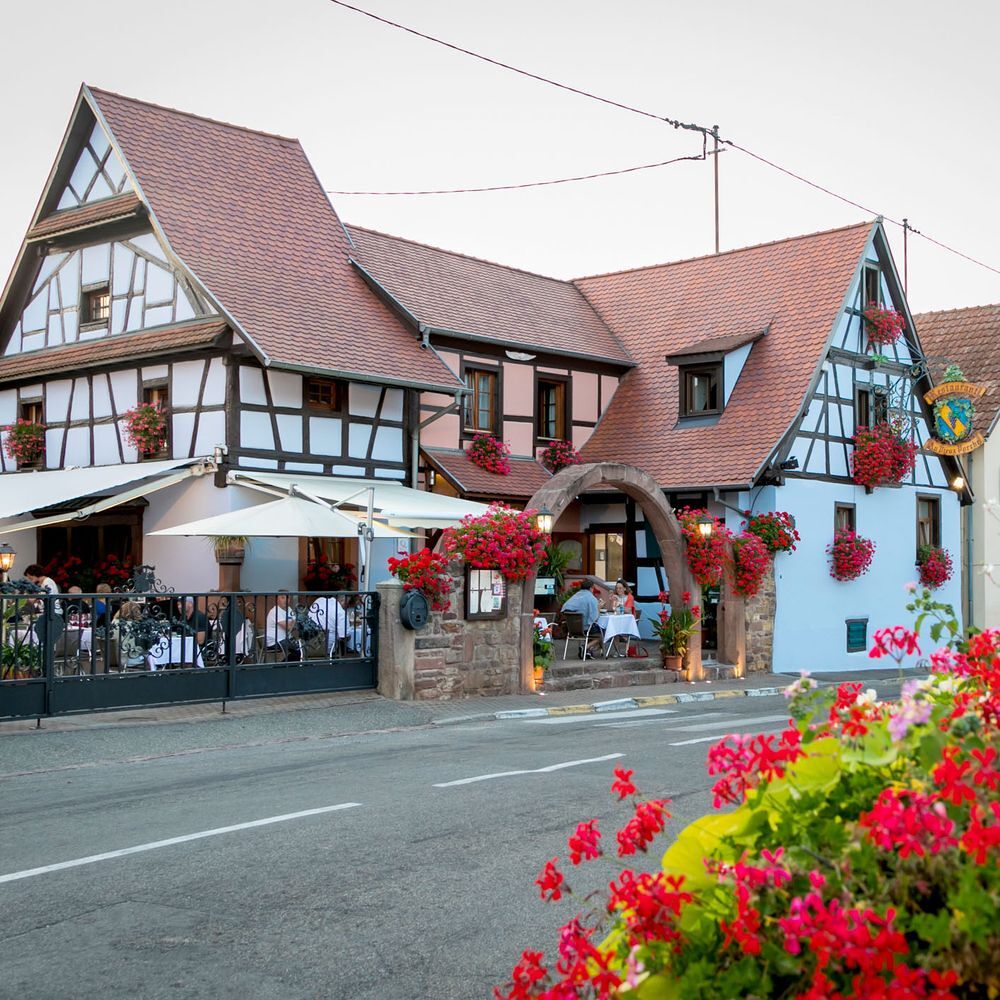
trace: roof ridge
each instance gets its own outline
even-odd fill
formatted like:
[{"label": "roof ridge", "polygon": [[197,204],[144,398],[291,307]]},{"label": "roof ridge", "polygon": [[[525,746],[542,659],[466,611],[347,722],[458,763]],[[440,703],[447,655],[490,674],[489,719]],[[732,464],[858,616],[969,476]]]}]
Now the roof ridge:
[{"label": "roof ridge", "polygon": [[940,315],[950,313],[964,312],[974,310],[996,309],[1000,308],[1000,302],[973,305],[926,311],[912,314],[914,319],[923,316],[927,316]]},{"label": "roof ridge", "polygon": [[91,86],[85,83],[84,87],[96,97],[104,95],[158,110],[254,135],[257,135],[292,143],[296,145],[301,145],[300,140],[294,137],[287,136],[225,121],[141,99],[102,88]]},{"label": "roof ridge", "polygon": [[487,264],[523,274],[566,285],[573,286],[573,279],[563,279],[507,264],[460,251],[452,250],[411,238],[405,237],[368,227],[345,222],[345,226],[350,230],[354,230],[405,242],[417,246],[469,260]]},{"label": "roof ridge", "polygon": [[868,222],[860,222],[810,233],[791,236],[710,254],[705,254],[673,261],[661,262],[594,274],[582,275],[569,281],[573,284],[592,279],[622,275],[641,271],[671,267],[703,260],[714,259],[791,242],[805,240],[850,230],[870,227],[875,220]]}]

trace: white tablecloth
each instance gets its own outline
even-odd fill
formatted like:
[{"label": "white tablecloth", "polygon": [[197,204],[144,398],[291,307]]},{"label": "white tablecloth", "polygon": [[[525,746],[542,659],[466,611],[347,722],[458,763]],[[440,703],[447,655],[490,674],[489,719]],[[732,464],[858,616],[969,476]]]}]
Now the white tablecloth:
[{"label": "white tablecloth", "polygon": [[38,641],[31,626],[22,625],[16,626],[7,625],[6,636],[7,645],[13,647],[24,645],[35,645]]},{"label": "white tablecloth", "polygon": [[79,647],[82,652],[91,652],[92,648],[93,638],[92,628],[88,627],[78,628],[70,625],[67,633],[71,635],[75,634],[79,636]]},{"label": "white tablecloth", "polygon": [[151,648],[147,657],[149,669],[154,671],[170,665],[176,665],[191,669],[193,657],[193,666],[199,668],[204,667],[201,651],[196,646],[195,637],[169,636],[169,644],[166,638],[161,639],[159,643]]},{"label": "white tablecloth", "polygon": [[601,614],[598,619],[598,625],[603,629],[606,646],[606,655],[612,644],[617,637],[622,636],[640,638],[639,627],[633,614]]}]

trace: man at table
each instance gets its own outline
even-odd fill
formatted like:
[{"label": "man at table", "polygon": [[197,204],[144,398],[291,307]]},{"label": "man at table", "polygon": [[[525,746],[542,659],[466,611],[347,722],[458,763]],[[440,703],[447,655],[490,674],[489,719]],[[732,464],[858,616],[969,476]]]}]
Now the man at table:
[{"label": "man at table", "polygon": [[[63,612],[60,600],[53,599],[49,602],[51,615],[41,614],[35,623],[34,628],[39,640],[43,645],[47,642],[54,645],[64,630]],[[31,564],[25,570],[25,578],[30,582],[40,587],[50,595],[58,595],[60,591],[56,582],[46,575],[42,567],[37,564]]]},{"label": "man at table", "polygon": [[301,658],[299,648],[294,636],[295,616],[288,604],[289,596],[287,591],[279,591],[276,595],[275,604],[268,613],[265,622],[265,645],[267,650],[272,651],[281,650],[286,661],[296,661]]},{"label": "man at table", "polygon": [[348,627],[347,615],[338,597],[321,597],[316,600],[309,609],[308,616],[320,628],[326,632],[328,656],[333,656],[339,640],[346,640],[349,634]]},{"label": "man at table", "polygon": [[582,617],[582,626],[585,633],[595,625],[597,635],[588,642],[585,655],[581,649],[581,658],[593,657],[601,647],[602,639],[602,633],[597,622],[600,613],[599,596],[604,596],[601,588],[595,586],[589,589],[582,587],[563,604],[563,612],[580,613]]},{"label": "man at table", "polygon": [[203,647],[208,631],[208,624],[206,615],[202,612],[196,610],[194,597],[187,597],[184,602],[184,623],[196,638],[196,642],[199,649]]}]

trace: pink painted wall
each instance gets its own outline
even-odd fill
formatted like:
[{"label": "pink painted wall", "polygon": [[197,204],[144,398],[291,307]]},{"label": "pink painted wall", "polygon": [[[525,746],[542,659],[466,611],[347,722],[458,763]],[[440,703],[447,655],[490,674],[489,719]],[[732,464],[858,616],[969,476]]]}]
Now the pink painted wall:
[{"label": "pink painted wall", "polygon": [[529,365],[505,363],[503,370],[503,415],[525,416],[532,417],[534,410],[534,381],[533,370]]},{"label": "pink painted wall", "polygon": [[533,428],[532,423],[505,421],[503,426],[504,430],[503,439],[509,444],[512,455],[522,457],[533,457]]},{"label": "pink painted wall", "polygon": [[611,376],[601,375],[601,389],[602,411],[607,408],[616,389],[618,384],[618,379]]},{"label": "pink painted wall", "polygon": [[596,421],[598,417],[597,397],[598,393],[598,374],[592,373],[575,371],[572,377],[572,397],[573,407],[572,420],[577,421]]}]

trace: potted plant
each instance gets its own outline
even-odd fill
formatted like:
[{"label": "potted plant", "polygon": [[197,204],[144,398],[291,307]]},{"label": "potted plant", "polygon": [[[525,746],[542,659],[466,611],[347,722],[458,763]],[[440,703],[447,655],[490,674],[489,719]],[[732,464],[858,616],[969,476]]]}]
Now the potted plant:
[{"label": "potted plant", "polygon": [[943,548],[926,545],[921,545],[918,550],[917,557],[920,584],[929,589],[937,589],[952,578],[953,568],[952,560],[949,552]]},{"label": "potted plant", "polygon": [[869,344],[876,347],[888,346],[897,342],[900,338],[905,328],[905,322],[902,314],[895,310],[875,304],[868,307],[863,313]]},{"label": "potted plant", "polygon": [[123,416],[127,438],[143,456],[154,455],[162,451],[166,445],[167,431],[166,415],[158,405],[150,403],[141,403],[134,408],[125,412]]},{"label": "potted plant", "polygon": [[565,579],[565,572],[572,557],[572,553],[567,550],[560,548],[558,544],[550,542],[545,548],[538,570],[538,581],[549,579],[553,581],[553,593],[557,593],[562,590]]},{"label": "potted plant", "polygon": [[691,595],[688,591],[682,594],[683,608],[673,610],[666,604],[670,596],[661,592],[661,611],[652,621],[653,630],[659,640],[662,664],[664,668],[680,672],[683,668],[683,662],[688,652],[691,636],[700,629],[701,610],[699,606],[690,606]]},{"label": "potted plant", "polygon": [[856,579],[868,571],[875,551],[875,543],[848,529],[836,529],[833,543],[826,550],[831,559],[830,575],[838,581],[845,582]]},{"label": "potted plant", "polygon": [[7,436],[4,446],[5,453],[20,466],[30,466],[37,462],[45,451],[45,425],[18,418],[13,424],[2,427]]},{"label": "potted plant", "polygon": [[539,454],[539,459],[542,465],[550,472],[554,474],[567,467],[581,463],[582,459],[579,453],[568,440],[556,440],[549,443]]},{"label": "potted plant", "polygon": [[533,659],[534,683],[536,688],[543,682],[545,673],[553,662],[554,653],[551,633],[553,629],[551,625],[542,626],[538,619],[538,611],[535,612],[536,619],[533,631]]},{"label": "potted plant", "polygon": [[501,440],[487,433],[478,433],[474,437],[466,452],[469,459],[480,468],[497,475],[507,475],[510,471],[510,465],[508,457],[510,453],[509,446]]},{"label": "potted plant", "polygon": [[221,564],[242,564],[245,556],[245,551],[249,544],[249,539],[245,536],[215,536],[212,541],[215,558]]}]

